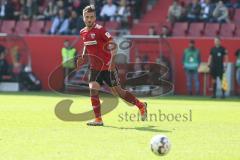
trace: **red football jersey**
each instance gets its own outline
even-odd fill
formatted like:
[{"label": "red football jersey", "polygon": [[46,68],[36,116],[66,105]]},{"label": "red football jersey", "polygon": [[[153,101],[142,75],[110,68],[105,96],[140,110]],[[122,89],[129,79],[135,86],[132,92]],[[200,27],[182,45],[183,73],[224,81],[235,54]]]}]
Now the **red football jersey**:
[{"label": "red football jersey", "polygon": [[86,48],[87,54],[89,58],[90,62],[90,68],[96,70],[108,70],[109,66],[109,63],[111,58],[111,54],[109,50],[107,50],[108,46],[108,42],[112,39],[112,37],[109,32],[106,31],[101,25],[97,24],[95,24],[93,28],[89,30],[88,31],[86,27],[80,31],[80,36],[82,37],[84,44]]}]

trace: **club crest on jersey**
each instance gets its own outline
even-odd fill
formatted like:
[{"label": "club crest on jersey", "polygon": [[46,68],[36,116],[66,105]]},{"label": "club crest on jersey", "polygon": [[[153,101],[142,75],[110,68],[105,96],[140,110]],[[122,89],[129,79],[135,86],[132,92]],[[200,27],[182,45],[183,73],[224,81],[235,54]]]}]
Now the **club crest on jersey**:
[{"label": "club crest on jersey", "polygon": [[96,37],[95,33],[91,33],[90,35],[92,39],[95,39],[95,35]]}]

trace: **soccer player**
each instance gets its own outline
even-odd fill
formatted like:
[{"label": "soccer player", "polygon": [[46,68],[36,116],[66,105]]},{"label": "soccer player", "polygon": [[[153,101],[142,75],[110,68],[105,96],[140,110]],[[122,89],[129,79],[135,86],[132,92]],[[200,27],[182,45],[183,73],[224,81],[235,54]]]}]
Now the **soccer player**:
[{"label": "soccer player", "polygon": [[[228,61],[227,51],[221,44],[221,39],[218,37],[217,36],[214,40],[215,45],[216,46],[211,49],[210,54],[208,61],[208,65],[210,69],[210,75],[212,76],[213,92],[212,98],[216,98],[216,86],[217,88],[216,79],[219,77],[222,83],[223,73],[225,72],[227,63]],[[222,90],[222,94],[221,98],[225,98],[225,92],[223,88]],[[225,66],[224,64],[225,62]]]},{"label": "soccer player", "polygon": [[101,115],[101,106],[99,98],[99,94],[100,86],[104,82],[110,87],[112,92],[116,95],[128,102],[138,107],[139,111],[140,109],[141,119],[144,121],[147,117],[147,104],[140,101],[130,92],[121,88],[118,76],[116,67],[114,61],[114,55],[116,55],[116,49],[109,50],[107,46],[112,46],[109,44],[115,44],[112,37],[109,32],[106,31],[105,28],[95,22],[96,20],[96,14],[94,6],[90,5],[85,7],[83,11],[83,19],[85,24],[85,28],[80,31],[80,35],[83,39],[84,45],[82,56],[78,57],[77,65],[79,69],[79,67],[87,56],[90,61],[90,73],[89,84],[91,100],[92,105],[95,116],[95,120],[88,122],[87,125],[94,126],[103,126],[103,121]]}]

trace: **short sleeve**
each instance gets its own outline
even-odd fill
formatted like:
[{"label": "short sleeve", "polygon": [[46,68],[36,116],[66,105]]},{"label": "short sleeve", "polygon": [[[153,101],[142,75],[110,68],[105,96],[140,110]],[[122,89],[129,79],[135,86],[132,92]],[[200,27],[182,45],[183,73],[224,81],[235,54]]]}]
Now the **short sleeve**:
[{"label": "short sleeve", "polygon": [[112,37],[110,33],[108,32],[103,28],[101,28],[100,31],[100,35],[101,39],[105,41],[109,41],[112,40]]},{"label": "short sleeve", "polygon": [[85,28],[84,28],[80,30],[79,34],[82,38],[84,37],[82,37],[85,30]]}]

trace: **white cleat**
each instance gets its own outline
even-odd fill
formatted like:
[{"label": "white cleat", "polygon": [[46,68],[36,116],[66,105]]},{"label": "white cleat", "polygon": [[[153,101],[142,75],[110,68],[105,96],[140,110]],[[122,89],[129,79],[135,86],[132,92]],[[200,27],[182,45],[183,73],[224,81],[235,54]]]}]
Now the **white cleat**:
[{"label": "white cleat", "polygon": [[102,121],[94,120],[89,122],[86,124],[89,126],[103,126],[104,125]]}]

